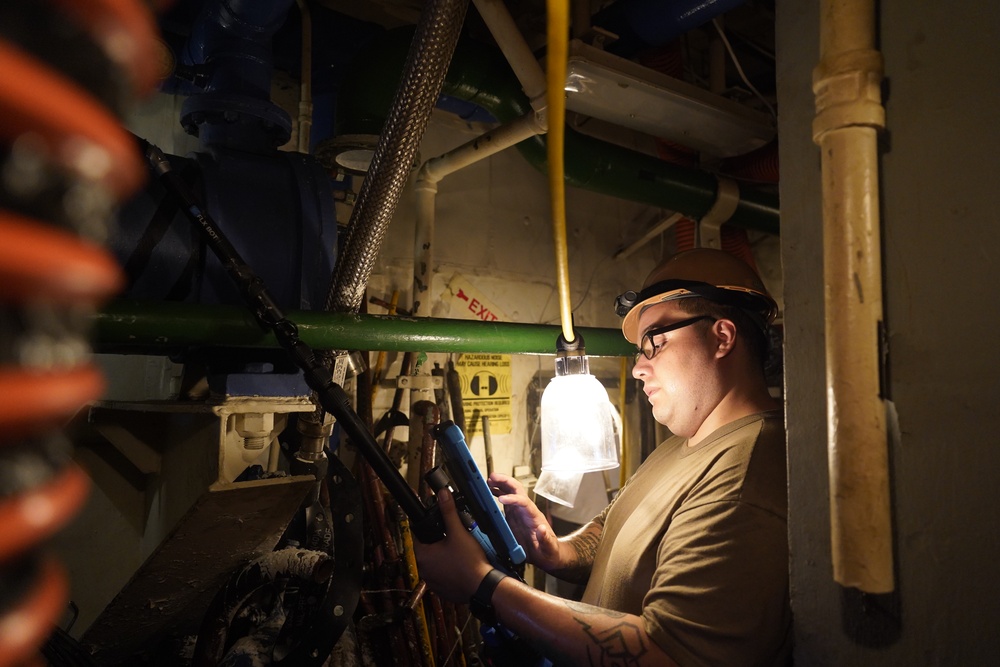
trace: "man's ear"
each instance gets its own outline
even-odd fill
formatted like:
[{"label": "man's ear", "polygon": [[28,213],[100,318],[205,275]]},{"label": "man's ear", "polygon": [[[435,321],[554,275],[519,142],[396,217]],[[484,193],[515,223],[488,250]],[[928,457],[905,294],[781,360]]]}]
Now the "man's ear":
[{"label": "man's ear", "polygon": [[712,331],[715,336],[717,345],[716,356],[720,358],[724,357],[731,353],[735,348],[736,342],[738,338],[738,332],[735,324],[730,319],[719,319],[712,325]]}]

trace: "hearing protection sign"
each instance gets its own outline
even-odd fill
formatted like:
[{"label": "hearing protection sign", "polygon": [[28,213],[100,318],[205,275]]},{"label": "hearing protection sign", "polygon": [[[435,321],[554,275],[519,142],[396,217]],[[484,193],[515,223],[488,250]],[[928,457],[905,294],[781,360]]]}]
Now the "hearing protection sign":
[{"label": "hearing protection sign", "polygon": [[[472,436],[483,432],[483,416],[488,417],[491,435],[511,433],[511,359],[509,355],[499,354],[477,354],[467,353],[459,355],[454,368],[459,374],[465,421],[463,425],[467,438],[471,441]],[[462,275],[456,273],[449,282],[441,301],[448,301],[453,315],[467,319],[478,319],[486,322],[506,320],[505,314]]]},{"label": "hearing protection sign", "polygon": [[509,355],[497,354],[465,354],[459,355],[455,367],[459,374],[464,412],[466,423],[464,427],[467,435],[483,432],[482,417],[488,417],[491,435],[511,433],[511,360]]}]

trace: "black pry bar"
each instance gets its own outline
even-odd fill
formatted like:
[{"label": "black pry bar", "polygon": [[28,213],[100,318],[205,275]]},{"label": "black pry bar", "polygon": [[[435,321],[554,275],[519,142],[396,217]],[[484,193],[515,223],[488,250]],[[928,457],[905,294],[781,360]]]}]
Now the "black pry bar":
[{"label": "black pry bar", "polygon": [[182,178],[173,171],[170,162],[158,147],[139,138],[142,149],[154,175],[180,204],[185,215],[195,224],[240,290],[243,297],[261,327],[272,332],[279,343],[303,372],[307,384],[316,394],[322,408],[334,416],[409,518],[413,532],[421,542],[428,543],[444,538],[443,521],[437,506],[425,507],[368,430],[364,423],[351,406],[349,396],[333,379],[330,370],[318,360],[313,350],[299,338],[297,325],[286,317],[271,296],[261,278],[257,276],[199,203]]}]

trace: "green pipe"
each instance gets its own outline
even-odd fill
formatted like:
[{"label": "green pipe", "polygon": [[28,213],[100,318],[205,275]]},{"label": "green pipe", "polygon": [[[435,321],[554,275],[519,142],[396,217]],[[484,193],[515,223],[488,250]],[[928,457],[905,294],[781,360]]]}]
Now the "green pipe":
[{"label": "green pipe", "polygon": [[[335,313],[319,311],[287,311],[286,316],[298,325],[301,340],[314,349],[381,350],[406,352],[457,353],[554,354],[557,338],[561,331],[560,326],[435,318],[423,318]],[[120,300],[111,303],[95,316],[94,347],[99,352],[166,354],[190,346],[206,347],[279,348],[272,334],[261,329],[251,313],[241,306],[184,304],[171,302]],[[590,356],[633,356],[636,348],[626,341],[618,329],[578,327]]]},{"label": "green pipe", "polygon": [[[701,219],[711,208],[717,198],[718,180],[712,173],[686,168],[567,129],[565,169],[567,184],[588,190],[679,212],[694,219]],[[381,132],[412,37],[412,29],[402,28],[385,32],[359,53],[339,93],[335,133],[377,135]],[[531,112],[529,102],[509,65],[498,51],[469,40],[459,41],[441,93],[481,106],[502,122],[508,122]],[[740,203],[728,223],[741,227],[777,234],[779,230],[778,195],[752,188],[740,186]],[[544,173],[547,168],[545,138],[539,135],[519,143],[516,148],[536,168]]]}]

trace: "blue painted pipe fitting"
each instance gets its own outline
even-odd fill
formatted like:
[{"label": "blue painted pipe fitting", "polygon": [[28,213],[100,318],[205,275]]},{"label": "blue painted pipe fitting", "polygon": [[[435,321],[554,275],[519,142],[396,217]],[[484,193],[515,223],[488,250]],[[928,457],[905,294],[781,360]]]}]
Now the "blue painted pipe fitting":
[{"label": "blue painted pipe fitting", "polygon": [[618,36],[618,40],[608,45],[606,50],[622,57],[630,57],[642,49],[664,44],[738,6],[745,4],[746,0],[687,0],[668,2],[661,0],[619,0],[594,16],[591,23]]}]

